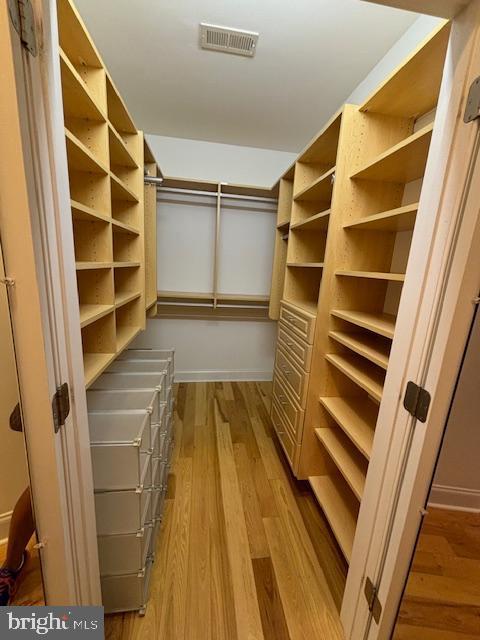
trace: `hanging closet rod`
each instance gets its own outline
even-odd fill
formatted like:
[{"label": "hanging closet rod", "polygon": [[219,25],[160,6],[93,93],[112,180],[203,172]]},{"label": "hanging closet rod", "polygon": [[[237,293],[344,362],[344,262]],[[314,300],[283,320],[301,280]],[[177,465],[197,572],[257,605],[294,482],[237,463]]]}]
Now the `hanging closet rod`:
[{"label": "hanging closet rod", "polygon": [[[214,308],[214,302],[174,302],[170,301],[158,300],[158,305],[163,306],[187,307],[206,308]],[[263,309],[268,308],[266,304],[242,304],[234,305],[220,302],[216,304],[217,308],[245,309]]]},{"label": "hanging closet rod", "polygon": [[161,186],[164,181],[164,179],[160,177],[151,176],[147,175],[144,175],[144,184],[150,184],[154,185]]},{"label": "hanging closet rod", "polygon": [[[185,189],[181,189],[169,187],[165,187],[161,186],[160,189],[161,192],[165,192],[189,195],[199,195],[208,196],[216,198],[217,196],[217,192],[212,192],[197,190]],[[277,202],[276,198],[267,198],[252,196],[229,194],[221,193],[220,196],[223,199],[246,200],[262,202],[273,203],[272,204]]]}]

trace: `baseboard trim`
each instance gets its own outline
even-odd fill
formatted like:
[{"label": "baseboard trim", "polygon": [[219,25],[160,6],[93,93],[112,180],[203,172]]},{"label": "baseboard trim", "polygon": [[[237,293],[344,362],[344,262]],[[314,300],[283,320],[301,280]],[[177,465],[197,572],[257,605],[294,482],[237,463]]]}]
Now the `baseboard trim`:
[{"label": "baseboard trim", "polygon": [[14,511],[11,511],[0,514],[0,544],[4,543],[8,538],[11,518]]},{"label": "baseboard trim", "polygon": [[429,505],[433,507],[440,508],[473,512],[480,513],[480,490],[474,490],[465,488],[442,485],[433,485],[431,491],[429,499]]},{"label": "baseboard trim", "polygon": [[198,382],[221,381],[271,381],[273,378],[273,371],[253,371],[239,370],[235,371],[215,370],[209,370],[205,371],[175,371],[175,382]]}]

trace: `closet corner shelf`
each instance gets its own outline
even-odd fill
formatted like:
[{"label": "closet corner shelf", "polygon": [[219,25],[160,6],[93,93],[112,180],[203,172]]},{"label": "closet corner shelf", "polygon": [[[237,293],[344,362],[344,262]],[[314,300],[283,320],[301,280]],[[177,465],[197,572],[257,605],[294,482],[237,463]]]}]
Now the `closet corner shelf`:
[{"label": "closet corner shelf", "polygon": [[354,494],[360,502],[364,491],[366,474],[364,468],[367,465],[365,459],[361,458],[362,464],[352,455],[344,445],[341,439],[333,429],[327,428],[317,428],[315,431],[316,436],[326,450]]},{"label": "closet corner shelf", "polygon": [[84,353],[83,357],[84,363],[84,375],[86,388],[88,388],[101,374],[111,363],[116,357],[116,353]]},{"label": "closet corner shelf", "polygon": [[335,167],[332,167],[309,185],[294,195],[294,201],[329,201],[331,198],[333,187],[333,178],[335,171]]},{"label": "closet corner shelf", "polygon": [[109,132],[109,139],[110,161],[112,165],[136,169],[138,166],[131,154],[123,139],[110,122],[108,128]]},{"label": "closet corner shelf", "polygon": [[376,338],[371,334],[355,332],[348,332],[331,330],[328,334],[330,338],[343,345],[372,362],[378,366],[386,370],[388,368],[389,356],[389,349],[382,343],[378,341],[382,339]]},{"label": "closet corner shelf", "polygon": [[93,173],[107,175],[109,171],[79,139],[66,128],[65,129],[66,145],[68,162],[69,168],[75,171]]},{"label": "closet corner shelf", "polygon": [[425,169],[434,123],[432,122],[384,152],[371,161],[358,171],[352,174],[350,178],[400,183],[407,183],[423,176]]},{"label": "closet corner shelf", "polygon": [[377,313],[360,311],[333,309],[331,315],[363,328],[367,329],[382,336],[393,340],[395,328],[396,317],[390,314],[383,313],[379,312]]},{"label": "closet corner shelf", "polygon": [[380,213],[360,218],[353,222],[348,223],[344,225],[344,229],[356,229],[372,231],[382,231],[395,232],[413,230],[415,223],[419,204],[418,202]]},{"label": "closet corner shelf", "polygon": [[309,217],[304,220],[295,223],[290,225],[290,230],[305,231],[326,231],[328,227],[331,210],[329,209],[318,213]]},{"label": "closet corner shelf", "polygon": [[116,261],[113,263],[113,267],[118,268],[135,268],[140,267],[140,262],[136,261]]},{"label": "closet corner shelf", "polygon": [[320,397],[319,402],[366,459],[370,459],[372,449],[378,410],[370,400],[353,397]]},{"label": "closet corner shelf", "polygon": [[97,105],[88,88],[63,50],[59,49],[60,60],[62,91],[67,114],[73,117],[83,118],[106,123],[107,117],[103,110]]},{"label": "closet corner shelf", "polygon": [[343,553],[347,561],[350,562],[352,552],[357,520],[357,515],[351,505],[345,489],[334,482],[329,476],[326,475],[309,477],[309,481],[315,496],[319,503]]},{"label": "closet corner shelf", "polygon": [[124,233],[138,236],[140,232],[137,228],[112,218],[111,220],[112,224],[112,229],[114,233]]},{"label": "closet corner shelf", "polygon": [[137,291],[138,292],[115,293],[115,308],[119,308],[127,304],[132,301],[137,299],[141,296],[141,292]]},{"label": "closet corner shelf", "polygon": [[371,279],[381,280],[385,280],[393,282],[404,282],[405,278],[405,274],[398,273],[380,272],[363,271],[347,270],[336,270],[335,275],[343,277],[351,277]]},{"label": "closet corner shelf", "polygon": [[379,403],[381,402],[384,380],[384,374],[374,365],[359,356],[347,354],[326,354],[325,359],[336,368],[362,389],[374,400]]},{"label": "closet corner shelf", "polygon": [[114,310],[114,306],[107,304],[80,304],[80,317],[81,329],[109,314]]},{"label": "closet corner shelf", "polygon": [[140,327],[128,326],[117,326],[116,331],[116,339],[117,355],[119,355],[133,340],[142,330]]},{"label": "closet corner shelf", "polygon": [[112,218],[107,214],[98,212],[90,207],[72,199],[70,203],[71,204],[72,214],[73,218],[77,220],[92,221],[100,221],[108,223],[113,222]]},{"label": "closet corner shelf", "polygon": [[123,183],[113,172],[110,172],[111,184],[112,195],[112,199],[117,200],[123,200],[138,203],[139,199],[132,190]]},{"label": "closet corner shelf", "polygon": [[76,270],[79,271],[84,270],[105,269],[112,268],[115,264],[112,262],[97,262],[91,261],[93,262],[83,261],[76,261]]},{"label": "closet corner shelf", "polygon": [[320,268],[320,269],[324,267],[324,263],[322,262],[287,262],[287,267],[294,268]]}]

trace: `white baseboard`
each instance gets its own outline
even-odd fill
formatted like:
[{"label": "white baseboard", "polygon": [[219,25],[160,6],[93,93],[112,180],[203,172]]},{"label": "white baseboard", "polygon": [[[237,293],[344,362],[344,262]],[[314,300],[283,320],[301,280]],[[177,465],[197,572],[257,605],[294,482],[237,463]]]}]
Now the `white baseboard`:
[{"label": "white baseboard", "polygon": [[431,491],[429,499],[429,503],[432,507],[475,512],[480,512],[480,490],[474,490],[465,488],[441,485],[433,485]]},{"label": "white baseboard", "polygon": [[14,511],[11,511],[0,514],[0,544],[4,543],[8,538],[11,518]]},{"label": "white baseboard", "polygon": [[175,371],[175,382],[198,382],[221,381],[271,381],[273,378],[273,371],[253,371],[239,370],[235,371],[215,370],[209,370],[205,371]]}]

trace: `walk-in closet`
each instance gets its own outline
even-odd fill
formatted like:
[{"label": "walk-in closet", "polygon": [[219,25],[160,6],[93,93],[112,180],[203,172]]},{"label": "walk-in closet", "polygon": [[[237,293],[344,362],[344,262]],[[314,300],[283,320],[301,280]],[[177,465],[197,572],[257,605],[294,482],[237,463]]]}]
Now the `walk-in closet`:
[{"label": "walk-in closet", "polygon": [[470,640],[480,637],[480,484],[475,375],[480,275],[479,244],[480,8],[476,0],[306,0],[295,5],[285,2],[74,0],[5,0],[1,3],[0,194],[0,332],[2,383],[0,402],[5,453],[0,476],[0,629],[42,632],[50,624],[115,640]]}]

